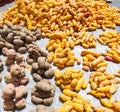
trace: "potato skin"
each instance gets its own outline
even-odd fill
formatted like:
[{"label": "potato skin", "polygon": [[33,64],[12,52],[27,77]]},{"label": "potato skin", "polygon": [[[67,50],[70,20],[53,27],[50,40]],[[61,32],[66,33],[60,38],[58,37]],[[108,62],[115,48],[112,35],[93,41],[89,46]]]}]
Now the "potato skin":
[{"label": "potato skin", "polygon": [[46,81],[42,80],[36,84],[35,87],[40,91],[46,92],[50,92],[52,89],[50,84],[45,82]]},{"label": "potato skin", "polygon": [[47,78],[52,78],[54,75],[54,70],[51,68],[49,68],[46,72],[45,70],[44,76]]},{"label": "potato skin", "polygon": [[34,94],[31,98],[31,101],[36,104],[41,104],[43,102],[42,98],[36,97]]},{"label": "potato skin", "polygon": [[7,100],[3,102],[3,108],[7,111],[13,110],[15,107],[15,102],[12,100]]},{"label": "potato skin", "polygon": [[15,101],[15,106],[20,109],[24,108],[26,105],[26,101],[23,97],[22,99],[18,100]]}]

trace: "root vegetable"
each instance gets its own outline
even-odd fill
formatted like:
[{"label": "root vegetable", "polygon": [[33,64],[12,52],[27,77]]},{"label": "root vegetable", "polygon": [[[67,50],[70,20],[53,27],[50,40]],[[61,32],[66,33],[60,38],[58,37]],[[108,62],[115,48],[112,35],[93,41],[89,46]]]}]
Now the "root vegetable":
[{"label": "root vegetable", "polygon": [[19,109],[24,108],[26,105],[26,101],[23,97],[22,99],[18,100],[15,101],[15,106]]},{"label": "root vegetable", "polygon": [[3,108],[8,111],[13,110],[15,107],[15,102],[11,100],[6,100],[8,101],[4,101],[3,104]]},{"label": "root vegetable", "polygon": [[33,95],[31,99],[33,103],[37,104],[41,104],[43,102],[42,98],[39,98],[34,95]]},{"label": "root vegetable", "polygon": [[49,68],[46,72],[45,70],[44,76],[47,78],[52,78],[54,75],[54,70],[51,68]]}]

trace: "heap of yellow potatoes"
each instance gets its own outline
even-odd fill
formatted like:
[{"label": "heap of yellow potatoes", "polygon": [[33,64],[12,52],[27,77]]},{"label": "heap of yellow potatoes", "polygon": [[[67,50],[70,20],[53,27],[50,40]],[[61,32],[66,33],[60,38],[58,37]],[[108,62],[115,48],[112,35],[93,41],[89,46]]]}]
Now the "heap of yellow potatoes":
[{"label": "heap of yellow potatoes", "polygon": [[88,84],[88,81],[85,81],[84,75],[82,71],[73,69],[74,68],[69,67],[67,68],[63,71],[61,71],[58,69],[55,70],[55,82],[59,87],[60,85],[60,87],[62,90],[67,89],[72,90],[78,92],[82,89],[80,88],[85,89],[86,89]]}]

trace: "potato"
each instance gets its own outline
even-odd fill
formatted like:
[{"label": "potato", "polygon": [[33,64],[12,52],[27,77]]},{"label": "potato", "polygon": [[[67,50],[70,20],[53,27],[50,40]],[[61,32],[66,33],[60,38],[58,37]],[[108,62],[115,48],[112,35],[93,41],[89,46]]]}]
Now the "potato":
[{"label": "potato", "polygon": [[17,100],[22,98],[27,95],[27,88],[25,86],[21,85],[21,86],[15,88],[15,97]]},{"label": "potato", "polygon": [[25,75],[24,77],[18,79],[20,84],[23,85],[27,84],[29,81],[29,77]]},{"label": "potato", "polygon": [[24,44],[24,42],[20,39],[14,39],[13,42],[14,46],[15,45],[23,46]]},{"label": "potato", "polygon": [[5,94],[13,96],[15,93],[15,86],[14,85],[10,83],[11,84],[9,84],[5,86],[4,86],[2,90],[3,94]]},{"label": "potato", "polygon": [[44,76],[47,78],[52,78],[54,75],[54,70],[51,68],[49,68],[46,72],[45,70]]},{"label": "potato", "polygon": [[2,48],[2,52],[5,56],[7,54],[8,48],[4,47]]},{"label": "potato", "polygon": [[44,69],[45,68],[46,58],[44,57],[39,57],[38,60],[39,67]]},{"label": "potato", "polygon": [[4,76],[5,82],[10,83],[14,82],[15,81],[17,77],[15,75],[14,78],[11,74],[11,73],[7,72],[9,73],[6,73]]},{"label": "potato", "polygon": [[55,112],[55,110],[51,107],[46,106],[42,105],[37,105],[36,108],[36,112]]},{"label": "potato", "polygon": [[3,93],[2,93],[1,97],[5,100],[10,100],[14,98],[14,96]]},{"label": "potato", "polygon": [[51,98],[47,98],[43,99],[43,103],[48,106],[52,104],[53,100],[53,97],[49,97]]},{"label": "potato", "polygon": [[52,89],[51,85],[48,83],[42,80],[38,82],[37,82],[35,86],[39,91],[48,92],[50,92]]},{"label": "potato", "polygon": [[44,74],[44,70],[39,68],[39,71],[38,69],[37,73],[42,76]]},{"label": "potato", "polygon": [[5,63],[6,65],[10,65],[14,64],[15,60],[10,58],[6,58]]},{"label": "potato", "polygon": [[16,62],[23,61],[25,60],[23,55],[19,53],[17,53],[15,58]]},{"label": "potato", "polygon": [[18,50],[19,53],[23,54],[27,52],[27,51],[26,47],[20,47]]},{"label": "potato", "polygon": [[15,108],[15,104],[13,100],[7,100],[3,102],[3,108],[7,111],[13,110]]},{"label": "potato", "polygon": [[10,49],[14,49],[14,45],[11,44],[7,42],[5,42],[5,44],[6,48]]},{"label": "potato", "polygon": [[33,63],[32,64],[32,68],[34,71],[38,71],[39,70],[39,66],[37,62]]},{"label": "potato", "polygon": [[6,47],[4,46],[6,45],[2,42],[0,42],[0,48]]},{"label": "potato", "polygon": [[45,64],[45,68],[46,70],[50,68],[51,68],[51,67],[50,63],[46,62]]},{"label": "potato", "polygon": [[47,98],[51,97],[51,93],[49,92],[41,92],[37,90],[32,94],[36,96],[36,97],[43,98]]},{"label": "potato", "polygon": [[43,79],[42,78],[39,74],[36,73],[32,73],[34,74],[32,75],[34,80],[37,82],[38,82]]},{"label": "potato", "polygon": [[43,98],[39,98],[34,95],[33,95],[31,99],[32,102],[36,104],[41,104],[43,100],[41,99]]},{"label": "potato", "polygon": [[16,54],[16,51],[13,49],[9,49],[6,54],[8,59],[9,57],[10,59],[13,58],[11,59],[15,58]]},{"label": "potato", "polygon": [[12,42],[14,38],[14,34],[13,33],[9,33],[6,38],[7,41],[11,43],[12,43]]},{"label": "potato", "polygon": [[24,40],[28,43],[31,43],[32,41],[32,37],[28,36],[26,36],[26,40]]},{"label": "potato", "polygon": [[10,72],[12,76],[20,76],[21,74],[21,67],[19,65],[15,64],[11,66]]},{"label": "potato", "polygon": [[23,97],[22,99],[18,100],[15,101],[15,106],[19,109],[21,109],[25,107],[26,105],[26,101]]}]

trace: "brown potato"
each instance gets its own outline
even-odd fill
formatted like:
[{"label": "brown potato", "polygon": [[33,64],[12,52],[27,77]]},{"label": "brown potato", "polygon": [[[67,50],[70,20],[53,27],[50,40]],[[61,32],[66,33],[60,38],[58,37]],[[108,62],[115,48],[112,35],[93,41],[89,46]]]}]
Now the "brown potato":
[{"label": "brown potato", "polygon": [[48,106],[52,104],[53,100],[53,97],[49,97],[51,98],[47,98],[43,99],[43,103]]},{"label": "brown potato", "polygon": [[11,59],[15,58],[16,54],[16,51],[13,49],[9,49],[6,54],[8,59],[9,57],[10,59],[13,58]]},{"label": "brown potato", "polygon": [[32,75],[34,80],[37,82],[38,82],[43,79],[42,78],[39,74],[36,73],[32,73],[34,74]]},{"label": "brown potato", "polygon": [[27,95],[27,88],[25,86],[21,85],[21,86],[15,88],[15,97],[17,100],[22,98]]},{"label": "brown potato", "polygon": [[13,100],[7,100],[3,102],[3,108],[8,111],[13,110],[15,108],[15,104]]},{"label": "brown potato", "polygon": [[48,92],[50,92],[52,89],[51,85],[43,80],[42,80],[38,82],[37,83],[35,86],[39,91]]},{"label": "brown potato", "polygon": [[21,74],[21,67],[19,65],[15,64],[11,66],[10,72],[12,76],[20,76]]},{"label": "brown potato", "polygon": [[29,81],[29,77],[25,75],[24,77],[18,79],[20,84],[23,85],[27,84]]},{"label": "brown potato", "polygon": [[31,99],[32,102],[36,104],[41,104],[43,100],[41,99],[43,98],[36,97],[34,94]]},{"label": "brown potato", "polygon": [[45,70],[44,76],[47,78],[52,78],[54,75],[54,70],[51,68],[49,68],[46,72]]},{"label": "brown potato", "polygon": [[10,83],[14,82],[16,80],[16,76],[12,77],[14,76],[10,75],[12,74],[8,72],[8,74],[7,72],[4,76],[5,82]]},{"label": "brown potato", "polygon": [[18,100],[15,101],[15,106],[20,109],[24,108],[26,105],[26,101],[23,97],[22,99]]},{"label": "brown potato", "polygon": [[15,86],[14,85],[10,83],[11,84],[9,84],[5,86],[4,86],[2,90],[3,94],[5,94],[13,96],[15,93]]}]

